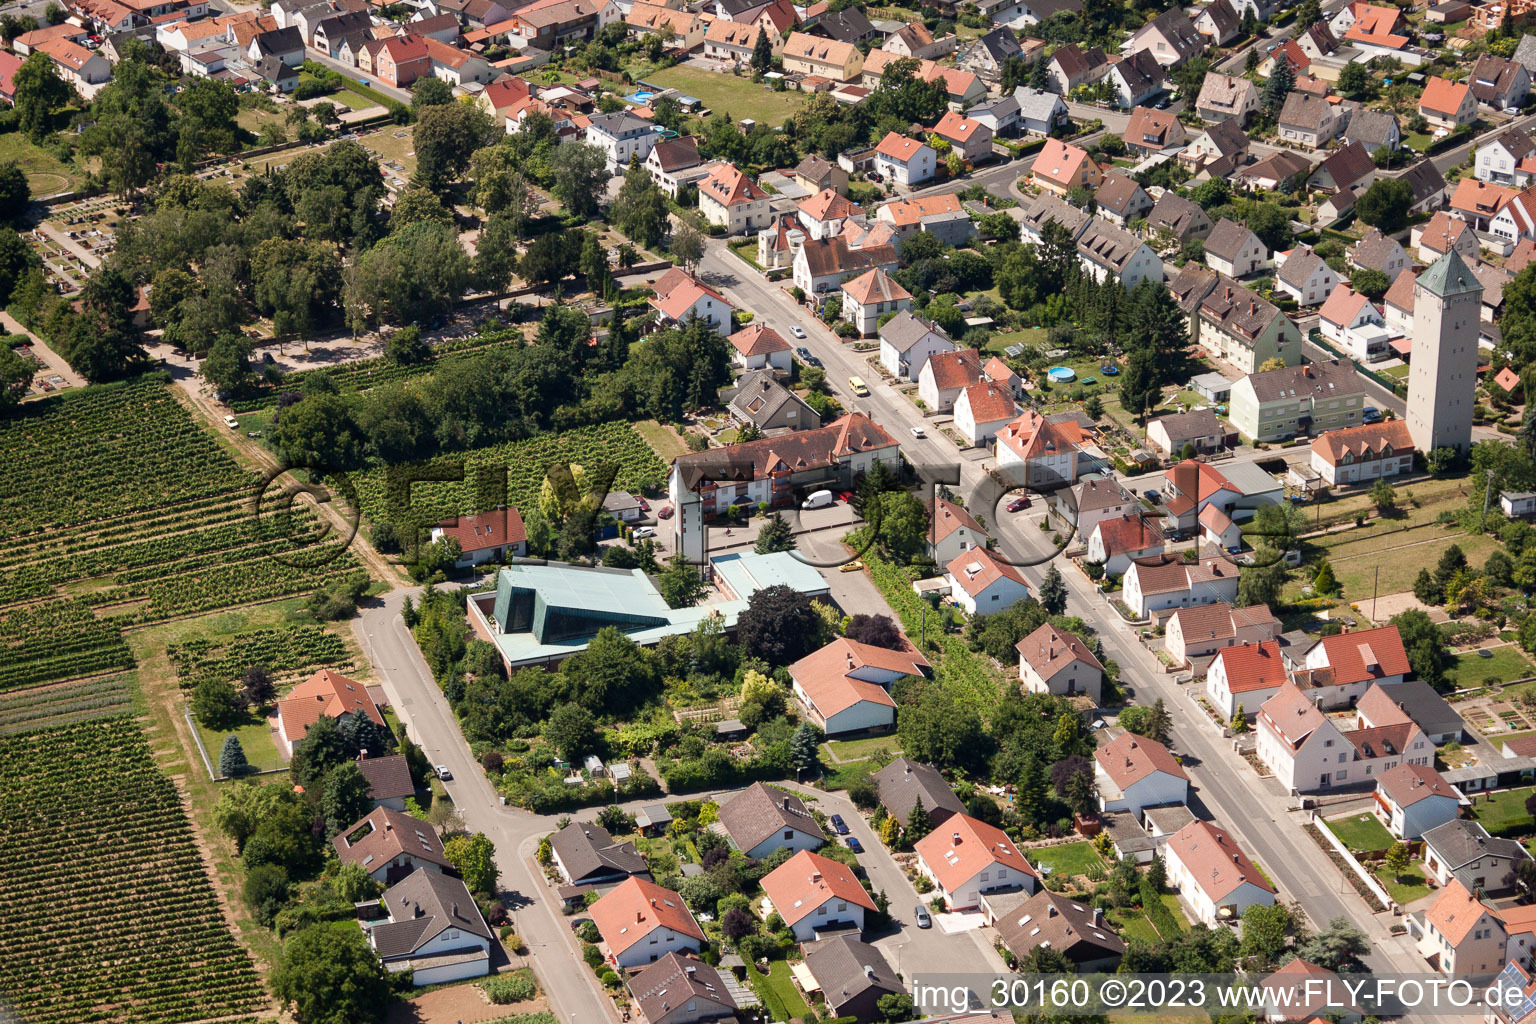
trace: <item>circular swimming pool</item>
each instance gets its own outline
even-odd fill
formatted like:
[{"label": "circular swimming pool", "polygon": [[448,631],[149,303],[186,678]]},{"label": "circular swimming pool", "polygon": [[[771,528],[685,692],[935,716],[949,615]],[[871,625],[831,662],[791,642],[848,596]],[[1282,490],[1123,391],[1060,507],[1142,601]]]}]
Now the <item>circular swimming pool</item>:
[{"label": "circular swimming pool", "polygon": [[1049,369],[1048,376],[1052,382],[1061,383],[1069,382],[1073,381],[1076,377],[1075,371],[1068,367],[1060,366]]}]

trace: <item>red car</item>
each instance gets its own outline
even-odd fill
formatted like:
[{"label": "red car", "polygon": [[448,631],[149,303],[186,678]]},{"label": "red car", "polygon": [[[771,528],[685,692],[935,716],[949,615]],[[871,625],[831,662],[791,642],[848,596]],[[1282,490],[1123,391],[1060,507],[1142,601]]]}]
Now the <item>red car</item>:
[{"label": "red car", "polygon": [[674,508],[670,505],[662,508],[657,512],[657,516],[659,519],[666,520],[671,518],[674,514]]},{"label": "red car", "polygon": [[1008,512],[1018,512],[1031,506],[1031,500],[1027,497],[1018,497],[1009,502],[1006,507]]},{"label": "red car", "polygon": [[837,496],[840,500],[846,503],[851,501],[854,493],[850,491],[840,491]]}]

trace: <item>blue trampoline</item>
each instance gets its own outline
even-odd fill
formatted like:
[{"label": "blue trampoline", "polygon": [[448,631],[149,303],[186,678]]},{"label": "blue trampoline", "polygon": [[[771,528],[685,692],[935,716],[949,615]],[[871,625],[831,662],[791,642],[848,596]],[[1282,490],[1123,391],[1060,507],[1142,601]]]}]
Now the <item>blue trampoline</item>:
[{"label": "blue trampoline", "polygon": [[1048,376],[1051,381],[1055,383],[1065,383],[1073,381],[1076,377],[1075,371],[1068,367],[1060,366],[1049,369]]}]

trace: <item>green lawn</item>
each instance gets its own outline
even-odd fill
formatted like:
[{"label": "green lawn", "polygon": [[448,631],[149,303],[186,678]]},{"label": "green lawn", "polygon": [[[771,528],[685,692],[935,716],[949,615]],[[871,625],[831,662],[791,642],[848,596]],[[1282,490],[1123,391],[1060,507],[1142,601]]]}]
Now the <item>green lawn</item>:
[{"label": "green lawn", "polygon": [[1377,869],[1376,876],[1398,905],[1406,905],[1429,894],[1431,890],[1427,884],[1422,868],[1416,865],[1412,865],[1395,880],[1389,879],[1384,869]]},{"label": "green lawn", "polygon": [[826,744],[837,760],[846,761],[866,758],[882,749],[894,756],[900,753],[900,741],[893,735],[875,736],[852,740],[831,740]]},{"label": "green lawn", "polygon": [[1479,799],[1474,809],[1474,816],[1492,835],[1514,837],[1531,835],[1534,830],[1531,816],[1525,807],[1525,802],[1536,790],[1535,786],[1499,792]]},{"label": "green lawn", "polygon": [[257,770],[281,769],[286,763],[275,746],[272,729],[266,719],[253,719],[249,722],[231,731],[214,731],[193,720],[216,773],[218,772],[220,754],[228,736],[236,735],[251,766]]},{"label": "green lawn", "polygon": [[776,1021],[787,1021],[795,1017],[805,1020],[814,1020],[814,1015],[794,983],[787,962],[781,960],[772,962],[769,976],[765,978],[755,968],[748,968],[747,975],[750,986]]},{"label": "green lawn", "polygon": [[1053,874],[1079,875],[1085,873],[1094,866],[1103,867],[1105,862],[1088,841],[1024,850],[1028,860],[1038,866],[1048,867]]},{"label": "green lawn", "polygon": [[1446,671],[1447,681],[1457,687],[1471,687],[1481,685],[1488,677],[1494,677],[1501,683],[1529,677],[1536,673],[1529,661],[1517,647],[1510,645],[1493,649],[1491,658],[1480,657],[1476,652],[1468,652],[1457,657]]},{"label": "green lawn", "polygon": [[1164,905],[1168,909],[1174,920],[1180,927],[1180,931],[1189,931],[1190,924],[1177,895],[1172,893],[1162,893],[1160,898]]},{"label": "green lawn", "polygon": [[[1487,536],[1470,536],[1461,531],[1433,525],[1407,531],[1374,536],[1354,530],[1332,535],[1317,546],[1326,549],[1345,601],[1369,604],[1374,587],[1379,596],[1410,591],[1419,570],[1426,566],[1434,566],[1443,552],[1453,544],[1460,546],[1471,565],[1480,565],[1499,544],[1495,538]],[[1325,517],[1331,510],[1326,503],[1321,510]],[[1389,523],[1382,528],[1391,530]]]},{"label": "green lawn", "polygon": [[749,77],[720,73],[679,65],[645,76],[645,81],[667,88],[675,88],[702,101],[714,113],[727,113],[735,120],[751,119],[771,127],[779,126],[803,106],[808,94],[797,91],[775,92],[759,84],[754,84]]},{"label": "green lawn", "polygon": [[1115,927],[1122,939],[1127,940],[1137,939],[1153,945],[1161,944],[1162,938],[1143,911],[1129,908],[1116,908],[1108,912],[1108,918]]},{"label": "green lawn", "polygon": [[70,191],[78,187],[80,181],[76,171],[30,141],[23,132],[11,131],[0,136],[0,162],[15,160],[26,175],[31,192],[36,198]]},{"label": "green lawn", "polygon": [[983,351],[1000,355],[1004,353],[1005,349],[1014,344],[1035,345],[1042,345],[1046,343],[1048,332],[1047,328],[1028,328],[1010,332],[993,334]]},{"label": "green lawn", "polygon": [[1387,849],[1394,844],[1395,840],[1391,834],[1373,814],[1365,813],[1326,821],[1327,827],[1353,852],[1370,852]]}]

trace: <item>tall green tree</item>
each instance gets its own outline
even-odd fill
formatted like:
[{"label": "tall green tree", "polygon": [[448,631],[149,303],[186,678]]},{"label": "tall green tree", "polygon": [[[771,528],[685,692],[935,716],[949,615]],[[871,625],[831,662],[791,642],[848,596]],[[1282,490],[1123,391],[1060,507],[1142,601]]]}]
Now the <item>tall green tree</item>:
[{"label": "tall green tree", "polygon": [[292,935],[283,946],[281,958],[271,978],[274,991],[284,1003],[292,1006],[295,1018],[303,1024],[354,1024],[381,1019],[391,997],[383,966],[355,922],[335,921],[311,925]]},{"label": "tall green tree", "polygon": [[608,176],[606,156],[603,149],[580,141],[560,145],[551,159],[553,179],[552,192],[572,215],[588,218],[597,212]]},{"label": "tall green tree", "polygon": [[1060,615],[1065,613],[1068,596],[1068,592],[1062,574],[1053,563],[1043,577],[1038,599],[1042,607],[1051,615]]},{"label": "tall green tree", "polygon": [[18,355],[14,348],[0,340],[0,411],[16,406],[28,392],[35,374],[35,363]]},{"label": "tall green tree", "polygon": [[121,59],[114,67],[112,81],[97,94],[94,106],[94,124],[81,135],[81,153],[99,158],[101,175],[111,190],[123,195],[131,195],[154,179],[158,162],[170,158],[175,144],[171,112],[157,71],[140,58]]},{"label": "tall green tree", "polygon": [[52,128],[54,112],[68,103],[71,92],[69,85],[60,78],[51,57],[39,50],[34,50],[22,63],[13,76],[13,106],[17,115],[18,127],[35,142],[42,142]]},{"label": "tall green tree", "polygon": [[449,103],[441,105],[429,105],[421,110],[413,130],[413,142],[417,161],[416,180],[435,192],[440,192],[459,180],[470,165],[472,156],[479,150],[495,142],[501,132],[489,114],[474,104]]},{"label": "tall green tree", "polygon": [[1273,61],[1271,73],[1261,94],[1261,103],[1264,110],[1270,117],[1278,117],[1287,97],[1294,88],[1295,82],[1295,74],[1289,60],[1280,54]]},{"label": "tall green tree", "polygon": [[1133,351],[1121,375],[1120,394],[1122,405],[1139,420],[1143,418],[1148,410],[1158,402],[1160,395],[1160,383],[1156,355],[1150,347],[1143,347]]},{"label": "tall green tree", "polygon": [[444,856],[460,874],[466,885],[475,893],[495,894],[499,872],[495,862],[495,851],[493,842],[481,832],[469,835],[455,837],[444,844]]},{"label": "tall green tree", "polygon": [[366,815],[372,808],[371,785],[355,761],[350,760],[333,769],[326,775],[320,806],[328,837],[336,836]]},{"label": "tall green tree", "polygon": [[760,26],[750,60],[750,66],[753,72],[759,75],[765,74],[772,69],[773,54],[771,43],[764,29]]},{"label": "tall green tree", "polygon": [[795,550],[796,544],[792,530],[788,522],[777,512],[773,512],[767,517],[758,533],[754,546],[755,554],[765,554]]},{"label": "tall green tree", "polygon": [[633,161],[625,174],[624,181],[609,211],[609,218],[616,227],[639,245],[649,249],[661,241],[666,231],[668,210],[666,197],[650,178],[642,165],[637,161]]}]

